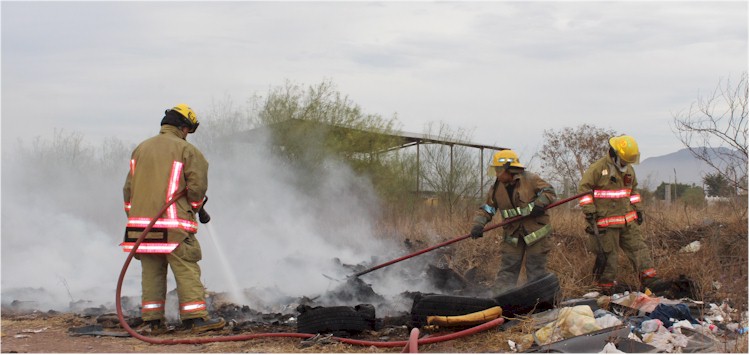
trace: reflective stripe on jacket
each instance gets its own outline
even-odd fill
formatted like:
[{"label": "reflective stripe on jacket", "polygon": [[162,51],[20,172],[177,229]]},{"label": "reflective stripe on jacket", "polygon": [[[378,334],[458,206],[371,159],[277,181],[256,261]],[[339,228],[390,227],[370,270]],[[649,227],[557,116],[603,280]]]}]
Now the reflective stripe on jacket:
[{"label": "reflective stripe on jacket", "polygon": [[[520,215],[528,215],[536,204],[544,207],[557,200],[556,194],[552,186],[537,175],[527,171],[514,175],[514,186],[512,199],[508,194],[506,186],[498,181],[490,188],[485,205],[479,208],[474,215],[474,223],[487,224],[497,212],[504,220]],[[544,215],[534,218],[525,218],[519,221],[503,226],[505,240],[513,245],[517,245],[519,238],[524,239],[529,246],[551,232],[549,225],[549,215],[546,211]]]},{"label": "reflective stripe on jacket", "polygon": [[637,179],[633,167],[629,164],[623,172],[616,168],[612,159],[608,156],[598,160],[589,167],[583,175],[577,192],[593,191],[593,194],[589,194],[579,199],[579,204],[585,214],[595,213],[597,217],[597,226],[602,227],[620,228],[637,219],[637,211],[641,211],[641,198],[639,194],[635,193],[637,185]]},{"label": "reflective stripe on jacket", "polygon": [[181,229],[193,234],[198,230],[194,214],[201,206],[208,186],[207,177],[208,163],[200,151],[182,137],[182,132],[176,127],[169,125],[163,125],[158,136],[147,139],[135,148],[131,156],[130,169],[123,189],[125,208],[128,218],[128,227],[145,228],[157,212],[176,194],[187,189],[187,194],[173,203],[156,222],[153,228]]}]

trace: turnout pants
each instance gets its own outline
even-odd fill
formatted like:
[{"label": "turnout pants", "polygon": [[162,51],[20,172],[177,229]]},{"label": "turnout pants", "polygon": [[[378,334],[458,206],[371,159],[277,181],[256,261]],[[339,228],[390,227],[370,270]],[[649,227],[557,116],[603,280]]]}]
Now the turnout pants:
[{"label": "turnout pants", "polygon": [[526,245],[521,237],[517,246],[504,242],[502,243],[501,250],[502,253],[500,266],[493,289],[493,293],[499,294],[516,287],[519,279],[521,269],[524,263],[524,254],[525,256],[526,278],[528,282],[544,276],[547,272],[546,268],[547,260],[547,256],[551,248],[551,243],[548,235],[530,246]]},{"label": "turnout pants", "polygon": [[180,308],[180,316],[181,320],[206,317],[208,314],[205,299],[205,291],[200,279],[201,271],[197,262],[202,259],[201,248],[195,235],[177,229],[173,229],[168,231],[168,238],[170,242],[180,242],[179,246],[171,254],[139,254],[142,267],[142,317],[144,321],[165,319],[165,303],[167,291],[167,266],[171,268],[175,278]]},{"label": "turnout pants", "polygon": [[[606,263],[599,282],[602,283],[611,283],[617,279],[619,267],[618,264],[618,246],[622,249],[626,256],[630,260],[637,273],[653,267],[653,261],[637,224],[628,224],[622,228],[606,228],[606,230],[600,230],[600,240],[602,248],[606,257]],[[590,235],[590,243],[589,248],[596,252],[598,249],[594,235]]]}]

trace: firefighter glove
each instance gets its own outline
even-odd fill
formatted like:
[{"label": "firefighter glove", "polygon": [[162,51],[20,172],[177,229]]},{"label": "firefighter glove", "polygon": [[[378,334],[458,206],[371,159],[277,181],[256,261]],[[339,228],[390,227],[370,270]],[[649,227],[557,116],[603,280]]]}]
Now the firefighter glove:
[{"label": "firefighter glove", "polygon": [[480,224],[477,224],[476,226],[475,224],[470,233],[470,235],[473,239],[477,239],[483,237],[483,234],[484,226]]},{"label": "firefighter glove", "polygon": [[537,205],[535,204],[532,209],[529,215],[532,217],[538,217],[544,215],[545,211],[544,207],[539,205]]},{"label": "firefighter glove", "polygon": [[643,222],[643,212],[639,211],[637,211],[637,220],[636,220],[638,225],[641,225]]}]

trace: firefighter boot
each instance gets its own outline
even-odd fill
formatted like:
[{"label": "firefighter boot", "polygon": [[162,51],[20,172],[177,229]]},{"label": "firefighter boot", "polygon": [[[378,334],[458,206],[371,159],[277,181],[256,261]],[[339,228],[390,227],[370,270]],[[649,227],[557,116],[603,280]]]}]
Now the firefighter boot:
[{"label": "firefighter boot", "polygon": [[663,296],[668,295],[672,287],[672,283],[664,280],[658,277],[650,277],[642,279],[641,283],[644,289],[649,289],[654,294],[658,296]]},{"label": "firefighter boot", "polygon": [[199,318],[189,319],[183,321],[187,330],[190,330],[194,333],[200,333],[213,330],[219,330],[223,328],[225,324],[225,320],[221,317],[217,318],[212,318],[208,317],[203,318]]},{"label": "firefighter boot", "polygon": [[616,289],[618,284],[616,281],[607,281],[599,280],[601,281],[596,284],[596,288],[599,293],[603,295],[610,296],[611,296],[616,293]]},{"label": "firefighter boot", "polygon": [[145,321],[143,326],[138,329],[138,333],[145,335],[149,335],[154,336],[164,334],[167,332],[166,324],[162,320],[156,319],[158,320],[153,320]]}]

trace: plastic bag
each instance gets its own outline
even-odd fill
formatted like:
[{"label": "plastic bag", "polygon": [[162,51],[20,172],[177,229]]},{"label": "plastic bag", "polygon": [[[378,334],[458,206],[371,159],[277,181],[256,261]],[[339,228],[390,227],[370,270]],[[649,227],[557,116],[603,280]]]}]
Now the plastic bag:
[{"label": "plastic bag", "polygon": [[557,320],[549,323],[535,332],[535,338],[538,345],[544,345],[567,338],[593,332],[604,328],[598,325],[590,307],[586,305],[567,307],[560,309]]}]

